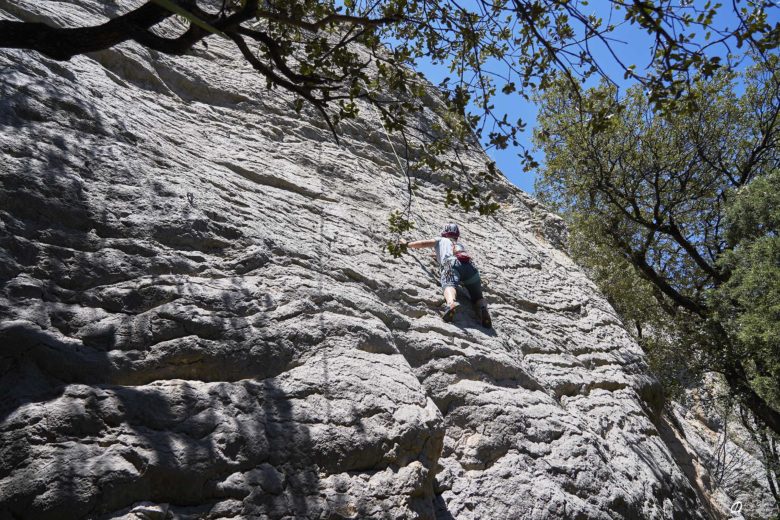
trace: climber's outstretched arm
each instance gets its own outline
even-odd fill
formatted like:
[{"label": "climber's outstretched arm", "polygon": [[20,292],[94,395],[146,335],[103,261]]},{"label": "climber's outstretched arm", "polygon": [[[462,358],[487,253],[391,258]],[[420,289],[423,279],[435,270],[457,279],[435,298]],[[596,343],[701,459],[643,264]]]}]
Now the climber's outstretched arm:
[{"label": "climber's outstretched arm", "polygon": [[430,248],[434,247],[436,243],[436,239],[431,239],[429,240],[423,240],[408,242],[406,244],[408,248],[416,249],[423,248]]}]

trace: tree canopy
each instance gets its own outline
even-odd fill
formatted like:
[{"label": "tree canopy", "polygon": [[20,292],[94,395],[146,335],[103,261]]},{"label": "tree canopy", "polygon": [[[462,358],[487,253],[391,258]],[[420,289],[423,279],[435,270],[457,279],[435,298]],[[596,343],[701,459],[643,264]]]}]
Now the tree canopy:
[{"label": "tree canopy", "polygon": [[[0,47],[30,49],[59,61],[131,40],[161,53],[186,55],[196,44],[210,38],[227,38],[236,50],[273,87],[287,89],[299,97],[294,108],[300,110],[305,102],[315,107],[337,134],[338,121],[358,115],[357,99],[364,99],[379,109],[387,129],[412,133],[407,142],[420,145],[416,167],[445,168],[453,165],[441,159],[444,151],[471,142],[475,134],[485,146],[503,148],[518,143],[517,136],[526,126],[495,110],[495,95],[516,93],[525,100],[533,88],[546,88],[558,72],[573,82],[593,74],[608,75],[593,49],[599,45],[625,73],[649,89],[651,102],[658,107],[671,107],[688,96],[692,74],[710,76],[722,65],[728,65],[731,50],[744,46],[762,58],[779,46],[780,27],[769,14],[778,7],[771,0],[736,0],[729,7],[686,0],[608,0],[603,17],[592,14],[586,0],[343,0],[150,0],[142,3],[128,2],[127,11],[97,26],[57,27],[26,21],[0,21]],[[410,128],[404,115],[420,108],[426,91],[413,69],[422,58],[447,67],[452,74],[438,85],[453,116],[445,118],[446,124],[430,133]],[[642,70],[622,57],[613,33],[620,24],[648,34],[652,44],[647,56],[640,57],[648,66]],[[488,200],[474,199],[469,186],[453,202],[485,212],[495,209]],[[158,28],[177,15],[186,22],[178,30],[162,32]],[[523,160],[528,168],[536,164],[526,149]]]},{"label": "tree canopy", "polygon": [[[780,74],[776,55],[738,75],[723,69],[708,78],[695,78],[690,89],[696,104],[688,110],[654,112],[650,93],[640,87],[630,88],[622,98],[609,83],[584,91],[561,80],[539,97],[541,108],[536,144],[546,153],[546,164],[537,183],[539,197],[560,211],[571,225],[571,252],[586,267],[642,344],[668,390],[674,393],[706,372],[720,372],[732,393],[761,426],[780,436],[780,167]],[[771,463],[777,478],[778,459]]]}]

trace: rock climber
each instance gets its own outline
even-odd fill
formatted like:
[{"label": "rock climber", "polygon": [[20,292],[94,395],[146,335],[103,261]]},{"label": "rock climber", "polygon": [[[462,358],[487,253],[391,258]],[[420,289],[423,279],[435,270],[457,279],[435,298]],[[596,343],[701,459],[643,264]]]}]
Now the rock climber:
[{"label": "rock climber", "polygon": [[405,242],[406,246],[413,249],[433,248],[440,268],[440,281],[444,294],[446,308],[443,315],[443,321],[452,322],[460,303],[456,302],[456,288],[459,284],[467,289],[478,316],[483,326],[490,328],[492,323],[485,300],[482,293],[480,274],[467,252],[464,244],[458,241],[460,233],[456,223],[448,223],[444,227],[439,238],[409,242]]}]

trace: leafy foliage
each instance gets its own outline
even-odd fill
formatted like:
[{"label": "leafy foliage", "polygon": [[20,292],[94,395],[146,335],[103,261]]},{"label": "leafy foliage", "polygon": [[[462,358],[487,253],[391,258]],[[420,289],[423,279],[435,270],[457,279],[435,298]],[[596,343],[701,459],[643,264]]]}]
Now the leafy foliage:
[{"label": "leafy foliage", "polygon": [[679,348],[684,343],[674,322],[684,320],[686,315],[670,316],[657,301],[659,295],[655,286],[638,272],[631,262],[616,250],[610,240],[598,231],[601,224],[596,216],[569,214],[569,252],[588,272],[590,277],[602,291],[646,353],[652,371],[659,379],[668,398],[677,399],[682,398],[687,387],[700,378],[706,366],[706,354],[687,348]]},{"label": "leafy foliage", "polygon": [[[780,162],[780,80],[775,56],[739,77],[722,69],[709,78],[699,77],[690,85],[694,110],[653,111],[652,93],[636,87],[619,100],[613,87],[605,84],[585,92],[572,90],[571,84],[560,79],[539,98],[542,104],[536,141],[548,160],[537,186],[538,193],[571,222],[572,254],[586,267],[646,348],[662,380],[673,393],[707,369],[723,373],[732,390],[764,424],[780,434],[777,366],[779,362],[777,316],[780,289],[780,266],[777,262],[777,166]],[[744,93],[737,95],[737,79],[741,79]]]},{"label": "leafy foliage", "polygon": [[410,220],[400,211],[396,210],[390,214],[388,228],[390,233],[393,238],[386,241],[385,246],[385,250],[394,257],[397,258],[406,253],[408,249],[406,243],[401,240],[401,236],[405,233],[410,231],[415,228],[414,222]]},{"label": "leafy foliage", "polygon": [[780,408],[780,170],[775,170],[765,177],[756,179],[740,191],[727,211],[727,239],[734,246],[719,259],[720,268],[730,274],[729,279],[712,293],[717,312],[717,318],[737,340],[751,380],[758,393],[776,408]]},{"label": "leafy foliage", "polygon": [[[448,193],[448,201],[460,205],[462,209],[490,213],[498,207],[488,199],[483,179],[463,179],[463,163],[451,153],[482,144],[500,149],[518,145],[526,124],[496,110],[497,96],[517,95],[524,102],[533,88],[548,89],[561,74],[571,84],[596,73],[607,77],[591,50],[593,44],[605,47],[626,76],[640,82],[649,93],[648,102],[656,109],[668,110],[691,107],[691,76],[711,77],[724,64],[717,51],[727,55],[732,47],[748,47],[763,60],[780,44],[780,27],[770,22],[769,12],[777,7],[770,0],[744,0],[726,8],[708,2],[698,7],[688,0],[608,0],[606,20],[590,13],[585,0],[476,0],[466,3],[450,0],[224,0],[220,3],[191,0],[150,0],[97,27],[57,28],[29,22],[0,21],[0,46],[33,49],[59,60],[132,40],[163,53],[184,54],[205,38],[225,37],[232,41],[238,54],[266,79],[269,87],[286,89],[298,96],[291,109],[316,108],[337,137],[339,122],[357,117],[366,103],[375,107],[387,131],[400,133],[409,152],[404,172],[409,180],[416,170],[445,170],[461,180],[457,193]],[[440,121],[431,128],[414,128],[407,116],[420,110],[430,95],[430,89],[413,70],[422,59],[447,67],[451,75],[437,86],[446,103],[439,110]],[[641,70],[622,60],[614,47],[613,32],[622,23],[649,34],[653,44],[648,68]],[[151,29],[175,14],[187,22],[180,33],[163,36]],[[715,22],[726,10],[736,22],[729,30]],[[525,149],[520,158],[526,170],[539,166]],[[604,123],[597,116],[593,125]]]},{"label": "leafy foliage", "polygon": [[[652,93],[633,87],[621,100],[612,86],[605,84],[585,92],[573,91],[570,83],[559,80],[539,98],[542,104],[536,143],[546,153],[547,164],[536,184],[540,197],[561,212],[570,224],[572,256],[584,265],[639,341],[669,396],[680,397],[685,389],[701,381],[706,372],[721,373],[742,414],[742,421],[760,449],[770,487],[779,504],[780,498],[772,483],[780,478],[780,457],[776,448],[780,439],[780,147],[780,77],[776,55],[747,71],[742,79],[723,69],[693,82],[691,102],[686,110],[654,111]],[[738,96],[737,79],[745,92]]]}]

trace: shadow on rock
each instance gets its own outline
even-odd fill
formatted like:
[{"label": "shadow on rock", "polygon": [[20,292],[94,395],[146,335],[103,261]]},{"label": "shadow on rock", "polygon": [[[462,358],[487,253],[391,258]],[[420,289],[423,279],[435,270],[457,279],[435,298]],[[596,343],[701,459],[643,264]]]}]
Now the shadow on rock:
[{"label": "shadow on rock", "polygon": [[[0,405],[0,514],[17,518],[54,519],[93,517],[132,507],[143,500],[170,504],[184,517],[201,518],[208,514],[234,515],[321,517],[310,510],[317,497],[319,475],[311,464],[308,426],[297,422],[285,393],[272,378],[288,366],[296,347],[288,340],[265,333],[269,303],[258,284],[246,284],[242,276],[201,274],[209,259],[190,250],[229,258],[226,245],[241,236],[221,232],[218,224],[191,225],[192,200],[177,201],[184,217],[167,216],[172,229],[157,232],[154,243],[123,208],[147,188],[144,178],[129,169],[137,138],[117,120],[107,119],[89,98],[75,96],[76,90],[46,79],[52,72],[78,84],[78,78],[50,60],[16,62],[17,54],[3,54],[4,70],[0,93],[0,149],[7,160],[0,177],[0,318],[0,383],[5,390]],[[160,212],[173,196],[161,184],[149,190],[165,200]],[[156,201],[138,200],[153,207]]]}]

